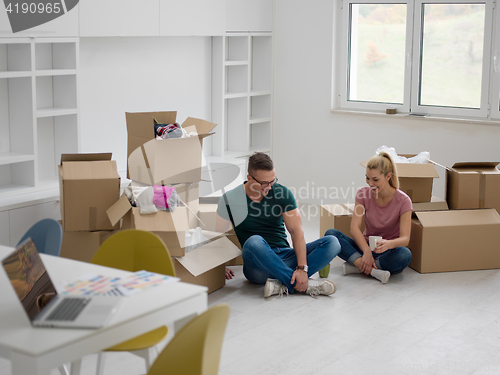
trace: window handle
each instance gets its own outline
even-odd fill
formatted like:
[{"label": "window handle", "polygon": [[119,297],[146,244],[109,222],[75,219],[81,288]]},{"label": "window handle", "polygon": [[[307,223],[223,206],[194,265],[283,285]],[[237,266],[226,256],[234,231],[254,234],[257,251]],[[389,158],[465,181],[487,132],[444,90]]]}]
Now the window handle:
[{"label": "window handle", "polygon": [[412,54],[408,53],[406,55],[406,67],[409,69],[411,66],[411,55]]},{"label": "window handle", "polygon": [[495,73],[498,73],[498,59],[496,55],[493,57],[493,61],[494,69]]}]

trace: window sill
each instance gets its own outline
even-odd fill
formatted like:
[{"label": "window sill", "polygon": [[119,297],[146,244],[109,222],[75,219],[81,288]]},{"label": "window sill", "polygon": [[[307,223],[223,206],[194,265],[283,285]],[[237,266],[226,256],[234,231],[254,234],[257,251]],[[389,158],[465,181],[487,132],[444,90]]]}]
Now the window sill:
[{"label": "window sill", "polygon": [[388,114],[381,112],[360,111],[344,109],[332,109],[330,113],[334,114],[357,115],[369,116],[388,117],[393,117],[411,119],[415,119],[427,121],[437,121],[457,123],[461,123],[483,125],[495,125],[500,126],[500,120],[490,119],[457,118],[440,116],[436,115],[424,115],[426,116],[411,115],[404,113]]}]

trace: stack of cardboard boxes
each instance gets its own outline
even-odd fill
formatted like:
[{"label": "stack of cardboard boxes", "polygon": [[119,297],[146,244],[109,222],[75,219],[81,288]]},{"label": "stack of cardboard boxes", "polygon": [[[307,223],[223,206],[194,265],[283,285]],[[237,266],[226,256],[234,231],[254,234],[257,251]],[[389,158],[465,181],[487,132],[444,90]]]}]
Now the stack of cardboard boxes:
[{"label": "stack of cardboard boxes", "polygon": [[[500,171],[497,167],[498,163],[458,163],[446,169],[446,201],[431,197],[433,178],[439,177],[433,163],[419,164],[396,164],[400,181],[400,188],[412,198],[414,211],[412,220],[411,235],[409,247],[412,253],[411,267],[421,273],[473,270],[500,268],[500,185]],[[330,228],[335,228],[350,236],[350,224],[354,204],[333,204],[321,206],[320,235],[324,235],[325,231]],[[366,167],[366,161],[360,164]]]},{"label": "stack of cardboard boxes", "polygon": [[[199,183],[201,179],[202,150],[203,138],[212,135],[211,130],[217,125],[204,120],[189,118],[181,125],[188,133],[197,133],[190,137],[160,140],[155,140],[154,127],[155,120],[162,123],[175,123],[176,112],[126,113],[128,136],[128,175],[134,186],[164,185],[174,186],[183,204],[172,212],[159,210],[155,213],[146,215],[139,213],[140,209],[132,206],[125,196],[120,197],[120,179],[116,170],[116,165],[109,155],[106,173],[101,172],[103,160],[97,157],[83,154],[64,157],[60,167],[61,195],[61,207],[64,231],[61,255],[75,259],[89,261],[102,242],[117,230],[130,229],[139,229],[153,232],[161,237],[166,244],[173,258],[177,275],[182,281],[207,286],[210,292],[223,286],[225,282],[225,263],[240,256],[241,252],[233,243],[224,236],[208,231],[202,233],[207,240],[188,251],[186,240],[192,230],[199,226]],[[70,206],[69,202],[77,202],[79,206]],[[73,163],[69,164],[67,158],[72,159]],[[78,217],[78,225],[73,224]],[[112,188],[110,180],[115,181]],[[94,159],[81,163],[88,158]]]}]

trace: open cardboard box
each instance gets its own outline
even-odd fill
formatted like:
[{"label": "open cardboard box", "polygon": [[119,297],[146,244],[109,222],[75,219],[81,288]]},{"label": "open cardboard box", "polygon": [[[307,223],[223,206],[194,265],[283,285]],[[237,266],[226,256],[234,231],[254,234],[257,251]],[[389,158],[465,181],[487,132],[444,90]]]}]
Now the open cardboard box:
[{"label": "open cardboard box", "polygon": [[122,218],[121,229],[136,229],[150,231],[160,236],[167,246],[172,256],[185,256],[185,234],[191,229],[189,225],[189,215],[192,215],[187,207],[178,207],[172,212],[159,210],[154,214],[140,215],[140,209],[136,207],[132,207],[126,196],[122,195],[120,199],[112,206],[108,209],[107,213],[110,221],[117,226]]},{"label": "open cardboard box", "polygon": [[451,169],[448,168],[446,174],[446,197],[448,204],[451,209],[494,208],[500,213],[500,171],[498,168],[498,162],[463,162],[461,163],[455,163]]},{"label": "open cardboard box", "polygon": [[412,220],[411,236],[409,247],[412,253],[411,267],[421,273],[456,271],[488,269],[500,268],[500,216],[495,209],[477,209],[475,210],[456,210],[417,212],[417,219]]},{"label": "open cardboard box", "polygon": [[[199,208],[199,217],[201,222],[200,227],[205,230],[215,231],[216,227],[217,208],[218,204],[214,203],[200,203]],[[239,249],[241,250],[242,248],[236,235],[234,229],[232,229],[226,233],[226,237]],[[234,259],[227,264],[229,265],[243,265],[243,260],[241,254],[238,258]],[[205,201],[214,201],[214,199],[204,200]],[[212,198],[216,198],[218,201],[218,197],[209,197]]]},{"label": "open cardboard box", "polygon": [[[193,250],[187,252],[185,256],[173,258],[177,276],[184,282],[207,286],[209,289],[209,293],[224,286],[225,284],[225,265],[230,261],[241,256],[241,251],[226,237],[214,234],[215,239]],[[211,237],[209,233],[204,232],[204,236]]]},{"label": "open cardboard box", "polygon": [[[340,231],[346,235],[352,238],[350,227],[355,204],[345,203],[347,204],[337,204],[321,205],[320,210],[320,237],[324,235],[327,230],[332,228]],[[417,212],[424,211],[447,210],[448,207],[445,201],[436,197],[432,196],[431,202],[419,203],[413,203],[413,215]],[[364,231],[364,221],[362,224],[362,231]]]},{"label": "open cardboard box", "polygon": [[103,153],[101,154],[62,154],[59,168],[60,204],[63,227],[65,231],[83,231],[112,230],[119,229],[118,225],[111,224],[105,211],[116,202],[120,195],[120,179],[115,161],[111,159],[111,153]]},{"label": "open cardboard box", "polygon": [[126,113],[128,137],[128,177],[132,180],[150,185],[162,183],[168,185],[179,183],[197,182],[201,180],[202,149],[203,139],[213,134],[212,129],[217,125],[204,120],[188,117],[181,126],[188,132],[196,132],[198,136],[171,139],[155,140],[154,125],[154,120],[164,123],[175,123],[176,111],[169,112],[154,112]]},{"label": "open cardboard box", "polygon": [[[351,221],[354,208],[354,204],[337,204],[321,205],[320,210],[320,237],[323,237],[325,233],[328,229],[336,229],[348,236],[352,237],[350,230]],[[364,221],[362,224],[362,232],[364,229]]]},{"label": "open cardboard box", "polygon": [[137,229],[150,231],[160,236],[165,243],[173,259],[177,275],[182,281],[207,286],[210,292],[225,285],[225,264],[241,255],[241,251],[222,234],[203,230],[203,234],[208,240],[192,250],[188,251],[186,244],[186,233],[190,231],[189,218],[190,213],[187,207],[177,207],[173,212],[159,211],[153,214],[141,215],[138,208],[132,207],[126,196],[122,196],[119,201],[108,210],[109,219],[113,222],[119,222],[122,218],[122,229]]},{"label": "open cardboard box", "polygon": [[[396,163],[395,162],[398,174],[400,186],[399,188],[409,196],[414,203],[425,202],[431,202],[433,179],[438,178],[439,176],[433,163]],[[400,154],[400,156],[409,158],[415,156],[415,154]],[[370,158],[360,163],[365,169]]]}]

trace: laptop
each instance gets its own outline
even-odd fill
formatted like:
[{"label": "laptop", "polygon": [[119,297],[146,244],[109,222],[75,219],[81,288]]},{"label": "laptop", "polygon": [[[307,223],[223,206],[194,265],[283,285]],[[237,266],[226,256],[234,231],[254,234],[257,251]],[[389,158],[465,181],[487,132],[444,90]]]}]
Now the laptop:
[{"label": "laptop", "polygon": [[2,265],[21,303],[33,326],[40,327],[79,328],[101,328],[108,323],[117,310],[122,298],[118,297],[58,295],[56,290],[42,262],[35,245],[30,237],[19,245],[16,250],[2,261]]}]

